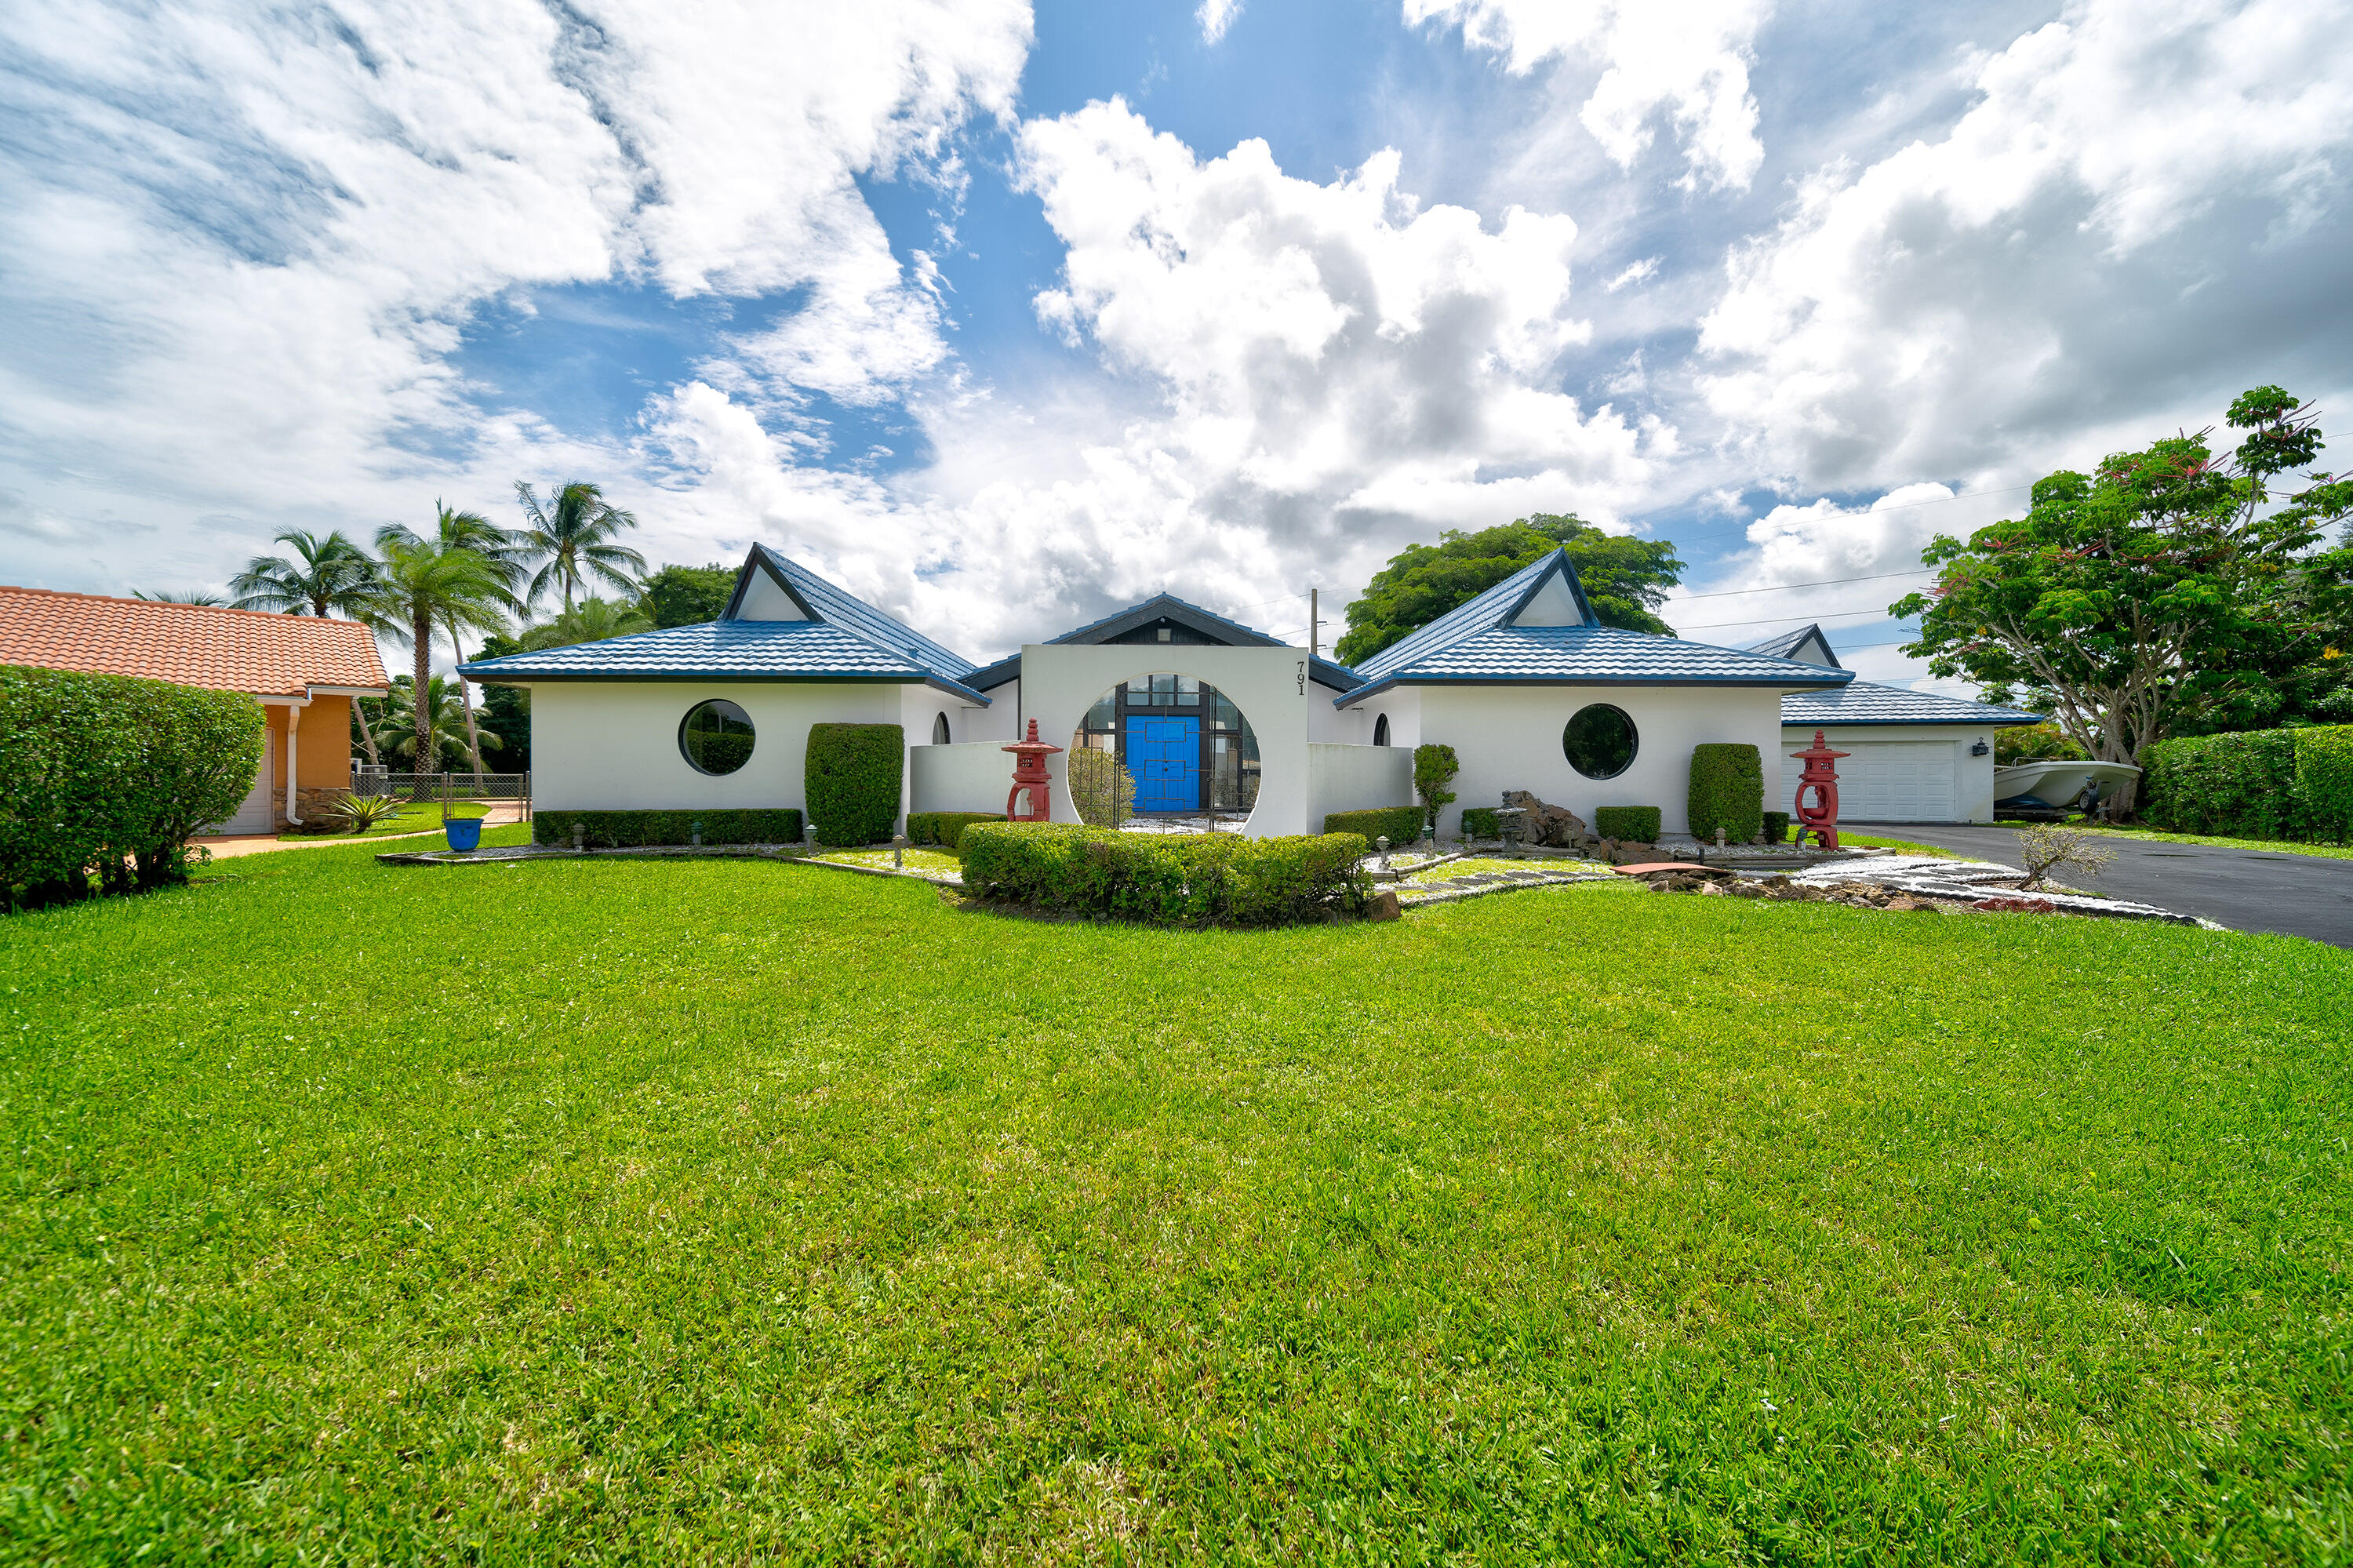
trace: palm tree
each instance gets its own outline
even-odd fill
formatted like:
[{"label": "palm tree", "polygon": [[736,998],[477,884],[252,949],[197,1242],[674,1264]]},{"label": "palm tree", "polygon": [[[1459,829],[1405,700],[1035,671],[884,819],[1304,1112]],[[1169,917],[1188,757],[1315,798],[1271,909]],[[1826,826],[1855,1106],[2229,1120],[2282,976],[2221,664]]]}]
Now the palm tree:
[{"label": "palm tree", "polygon": [[256,556],[231,582],[235,608],[326,617],[334,612],[354,613],[364,608],[375,565],[365,550],[337,529],[322,537],[302,530],[288,530],[276,535],[273,542],[289,546],[294,556]]},{"label": "palm tree", "polygon": [[[502,746],[502,737],[489,729],[462,730],[462,707],[447,677],[436,675],[428,677],[421,725],[414,698],[415,685],[395,683],[379,722],[383,748],[396,756],[410,758],[413,772],[438,772],[444,755],[477,742],[475,736],[495,747]],[[420,754],[427,759],[421,763],[415,761]]]},{"label": "palm tree", "polygon": [[218,596],[207,590],[159,590],[152,593],[138,589],[132,589],[132,598],[147,601],[201,606],[220,607],[224,602]]},{"label": "palm tree", "polygon": [[[425,689],[430,675],[431,642],[437,629],[448,624],[493,629],[504,624],[503,608],[510,599],[494,565],[471,548],[444,546],[438,539],[424,540],[401,524],[388,524],[378,531],[375,541],[381,556],[375,589],[370,596],[370,619],[381,630],[414,650],[414,685]],[[419,760],[436,756],[427,733],[429,715],[420,708],[412,717],[416,737],[411,750]]]},{"label": "palm tree", "polygon": [[646,574],[647,563],[638,552],[614,542],[622,530],[638,526],[634,514],[607,504],[597,485],[575,480],[555,492],[543,510],[530,483],[518,482],[515,489],[531,525],[522,531],[523,546],[532,556],[544,560],[524,596],[534,603],[552,582],[560,588],[565,609],[573,608],[575,595],[584,577],[593,577],[625,593],[634,591],[638,584],[628,573]]},{"label": "palm tree", "polygon": [[[499,527],[480,514],[452,510],[437,499],[436,543],[444,550],[470,550],[489,564],[500,583],[504,608],[520,612],[522,607],[514,591],[526,570],[523,543],[512,532]],[[459,687],[473,770],[478,777],[484,769],[477,736],[478,727],[470,683],[459,677]],[[471,626],[449,620],[444,623],[459,662],[463,662],[463,634],[468,630],[499,630],[502,622]],[[404,528],[402,532],[414,541],[415,535]]]},{"label": "palm tree", "polygon": [[633,606],[592,597],[582,600],[549,623],[524,630],[518,641],[525,651],[537,651],[631,635],[655,630],[653,624]]}]

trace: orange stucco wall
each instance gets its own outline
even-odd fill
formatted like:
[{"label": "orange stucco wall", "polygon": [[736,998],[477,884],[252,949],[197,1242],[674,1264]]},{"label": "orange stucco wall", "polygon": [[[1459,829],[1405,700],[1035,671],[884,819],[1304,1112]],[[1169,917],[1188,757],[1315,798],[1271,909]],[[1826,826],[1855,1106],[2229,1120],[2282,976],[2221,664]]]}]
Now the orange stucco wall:
[{"label": "orange stucco wall", "polygon": [[[304,707],[297,732],[296,770],[298,789],[343,789],[349,787],[351,769],[350,698],[339,695],[322,695]],[[265,705],[270,733],[270,757],[280,759],[284,757],[288,708],[282,705]],[[282,760],[277,763],[272,783],[283,788]]]}]

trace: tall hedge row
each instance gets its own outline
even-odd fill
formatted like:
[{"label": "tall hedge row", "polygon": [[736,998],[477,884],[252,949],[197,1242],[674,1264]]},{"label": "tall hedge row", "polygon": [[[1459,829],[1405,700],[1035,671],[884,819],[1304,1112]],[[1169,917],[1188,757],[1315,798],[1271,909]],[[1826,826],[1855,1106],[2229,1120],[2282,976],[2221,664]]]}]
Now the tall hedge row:
[{"label": "tall hedge row", "polygon": [[805,799],[818,842],[831,848],[860,847],[891,839],[899,812],[904,758],[903,731],[899,725],[823,723],[810,726],[805,759]]},{"label": "tall hedge row", "polygon": [[189,837],[234,813],[253,786],[263,749],[266,721],[260,705],[248,696],[125,676],[0,665],[0,901],[32,904],[83,895],[94,876],[103,891],[121,892],[185,878]]},{"label": "tall hedge row", "polygon": [[2143,751],[2139,808],[2144,820],[2165,831],[2259,839],[2353,841],[2353,725],[2228,733],[2161,741]]},{"label": "tall hedge row", "polygon": [[1711,841],[1720,827],[1730,843],[1752,843],[1762,831],[1765,796],[1761,756],[1757,746],[1740,743],[1704,743],[1694,746],[1690,768],[1687,816],[1690,832],[1702,842]]},{"label": "tall hedge row", "polygon": [[977,823],[965,828],[960,845],[965,886],[976,897],[1073,914],[1113,916],[1160,924],[1273,926],[1362,912],[1371,891],[1363,865],[1368,846],[1355,833],[1255,839],[1235,834],[1145,834],[1074,824]]},{"label": "tall hedge row", "polygon": [[541,846],[569,847],[577,828],[582,847],[592,849],[688,846],[699,842],[703,846],[797,843],[803,837],[802,813],[796,809],[717,808],[666,810],[542,810],[533,811],[533,842]]}]

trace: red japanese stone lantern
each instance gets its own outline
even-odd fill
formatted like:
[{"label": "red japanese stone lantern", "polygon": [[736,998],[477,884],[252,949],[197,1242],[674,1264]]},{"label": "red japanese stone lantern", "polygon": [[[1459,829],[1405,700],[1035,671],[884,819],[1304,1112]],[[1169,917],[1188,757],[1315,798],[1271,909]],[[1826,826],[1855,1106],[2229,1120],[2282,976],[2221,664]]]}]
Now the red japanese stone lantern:
[{"label": "red japanese stone lantern", "polygon": [[[1792,754],[1804,763],[1794,802],[1795,813],[1802,827],[1798,840],[1801,846],[1809,832],[1817,836],[1819,846],[1828,851],[1839,848],[1837,835],[1838,791],[1834,760],[1852,754],[1828,748],[1822,731],[1817,729],[1812,747]],[[1811,804],[1807,800],[1810,789],[1815,795]]]},{"label": "red japanese stone lantern", "polygon": [[[1029,719],[1026,739],[1000,748],[1017,756],[1017,764],[1008,800],[1006,816],[1009,821],[1045,822],[1050,819],[1050,777],[1046,768],[1045,758],[1064,749],[1039,740],[1037,719]],[[1027,790],[1029,802],[1025,808],[1016,805]]]}]

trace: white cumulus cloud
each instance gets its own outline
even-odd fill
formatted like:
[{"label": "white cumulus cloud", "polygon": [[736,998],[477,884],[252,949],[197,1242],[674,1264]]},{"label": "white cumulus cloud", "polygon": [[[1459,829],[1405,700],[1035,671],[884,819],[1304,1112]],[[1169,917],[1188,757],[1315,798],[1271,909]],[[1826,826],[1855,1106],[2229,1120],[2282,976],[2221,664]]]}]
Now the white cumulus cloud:
[{"label": "white cumulus cloud", "polygon": [[1677,5],[1642,4],[1638,0],[1403,0],[1406,22],[1460,27],[1467,45],[1501,56],[1514,73],[1527,74],[1550,62],[1599,63],[1599,79],[1575,81],[1584,96],[1579,120],[1616,164],[1628,168],[1652,144],[1661,117],[1670,124],[1688,166],[1686,181],[1716,188],[1746,189],[1765,158],[1747,72],[1756,35],[1770,7],[1767,0],[1692,0]]},{"label": "white cumulus cloud", "polygon": [[1701,392],[1751,468],[1826,487],[2096,461],[2102,440],[2146,441],[2154,415],[2211,418],[2238,387],[2290,378],[2299,364],[2342,386],[2343,300],[2352,279],[2337,204],[2353,141],[2353,35],[2345,6],[2284,0],[2199,0],[2166,5],[2091,0],[1965,69],[1974,101],[1944,134],[1917,140],[1864,166],[1831,164],[1804,182],[1779,224],[1731,253],[1727,290],[1700,324]]}]

